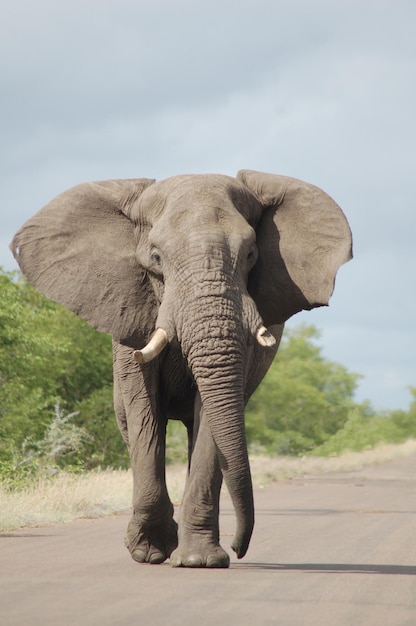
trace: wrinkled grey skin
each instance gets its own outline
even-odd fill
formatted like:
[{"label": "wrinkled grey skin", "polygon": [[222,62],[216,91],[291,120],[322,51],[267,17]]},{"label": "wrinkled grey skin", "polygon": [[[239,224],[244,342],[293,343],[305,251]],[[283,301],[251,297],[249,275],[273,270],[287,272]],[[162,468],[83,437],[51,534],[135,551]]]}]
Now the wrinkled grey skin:
[{"label": "wrinkled grey skin", "polygon": [[[244,405],[264,376],[276,353],[285,320],[298,311],[328,304],[338,267],[351,258],[351,235],[345,217],[334,201],[318,188],[294,179],[244,170],[234,178],[218,175],[179,176],[158,182],[147,179],[120,180],[81,184],[57,197],[22,227],[10,245],[27,279],[44,294],[68,307],[101,331],[113,334],[115,412],[122,436],[128,446],[134,478],[133,514],[127,530],[126,545],[137,562],[161,563],[169,557],[173,566],[228,567],[229,557],[219,544],[218,512],[221,483],[224,478],[234,503],[237,525],[232,548],[240,559],[248,549],[254,522],[253,496],[244,425]],[[178,529],[165,483],[165,433],[168,418],[183,420],[190,438],[190,465]],[[143,348],[156,328],[164,329],[169,343],[157,357],[141,365],[133,360],[133,349]],[[269,347],[261,346],[255,335],[264,324],[269,329],[268,339]]]}]

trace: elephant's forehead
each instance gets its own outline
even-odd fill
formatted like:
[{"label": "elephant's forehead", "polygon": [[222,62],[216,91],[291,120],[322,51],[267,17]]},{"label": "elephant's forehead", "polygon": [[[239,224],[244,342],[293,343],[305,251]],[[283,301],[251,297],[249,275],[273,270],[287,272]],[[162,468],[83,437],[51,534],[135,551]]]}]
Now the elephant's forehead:
[{"label": "elephant's forehead", "polygon": [[192,175],[188,176],[180,176],[162,181],[149,188],[146,199],[146,203],[150,208],[156,204],[159,208],[157,217],[153,225],[158,229],[172,228],[188,230],[195,227],[200,229],[205,227],[223,229],[244,228],[246,220],[239,211],[248,204],[244,197],[240,199],[239,192],[246,193],[241,187],[238,181],[229,177],[218,175]]},{"label": "elephant's forehead", "polygon": [[164,196],[165,202],[165,209],[171,209],[172,212],[178,212],[182,209],[188,210],[192,207],[196,212],[203,212],[214,207],[223,207],[227,205],[232,206],[232,192],[237,186],[237,180],[228,177],[217,175],[190,175],[188,176],[179,176],[157,183],[153,188],[155,192]]},{"label": "elephant's forehead", "polygon": [[215,198],[209,197],[200,202],[196,199],[193,203],[189,204],[178,202],[165,207],[164,212],[153,226],[153,230],[167,235],[177,234],[184,241],[198,234],[219,241],[228,239],[230,235],[240,235],[242,239],[248,237],[252,229],[245,219],[241,215],[230,200],[221,203],[215,202]]},{"label": "elephant's forehead", "polygon": [[201,192],[214,193],[218,191],[223,192],[230,188],[235,187],[239,184],[236,179],[225,175],[217,174],[191,174],[187,175],[179,175],[159,181],[152,188],[162,190],[167,194],[173,197],[177,194],[183,194]]},{"label": "elephant's forehead", "polygon": [[142,203],[148,206],[150,210],[156,206],[164,212],[179,213],[183,211],[195,213],[198,215],[220,208],[231,210],[236,208],[246,219],[253,217],[256,221],[259,208],[259,204],[245,185],[235,178],[218,174],[200,174],[195,175],[182,175],[169,178],[158,182],[148,187],[142,195]]}]

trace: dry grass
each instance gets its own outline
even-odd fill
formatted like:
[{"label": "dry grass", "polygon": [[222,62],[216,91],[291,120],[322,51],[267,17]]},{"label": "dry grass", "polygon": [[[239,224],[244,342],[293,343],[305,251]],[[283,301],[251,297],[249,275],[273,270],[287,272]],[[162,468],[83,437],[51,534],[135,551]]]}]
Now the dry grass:
[{"label": "dry grass", "polygon": [[70,474],[62,472],[51,478],[41,479],[32,486],[15,492],[11,492],[0,485],[0,531],[27,526],[39,526],[66,522],[83,517],[92,518],[99,517],[128,508],[131,500],[132,483],[130,473],[126,471],[107,470],[99,472],[90,472],[86,474]]},{"label": "dry grass", "polygon": [[[128,509],[131,503],[132,481],[130,471],[108,470],[79,475],[61,473],[52,479],[44,479],[24,491],[10,492],[0,484],[0,532],[17,528],[31,526],[41,526],[67,522],[79,518],[96,518]],[[251,459],[251,463],[254,485],[263,486],[268,483],[306,474],[356,469],[367,465],[381,463],[400,457],[416,453],[416,440],[411,440],[401,445],[385,445],[359,453],[346,453],[334,458],[306,457],[299,458],[289,457],[272,458],[256,456]],[[187,470],[184,466],[169,466],[167,473],[168,489],[174,503],[179,503],[182,494]]]},{"label": "dry grass", "polygon": [[277,457],[271,458],[260,456],[251,458],[251,466],[254,485],[263,486],[268,483],[310,474],[356,470],[366,466],[387,462],[397,458],[416,454],[416,440],[409,440],[401,444],[384,444],[371,449],[360,452],[346,452],[341,455],[333,457],[316,457],[312,456],[302,457]]}]

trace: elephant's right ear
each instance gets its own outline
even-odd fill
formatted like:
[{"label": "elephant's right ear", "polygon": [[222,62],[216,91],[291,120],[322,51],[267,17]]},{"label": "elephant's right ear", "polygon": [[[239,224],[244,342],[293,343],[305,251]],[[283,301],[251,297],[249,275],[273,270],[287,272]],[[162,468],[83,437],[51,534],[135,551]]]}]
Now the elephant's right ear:
[{"label": "elephant's right ear", "polygon": [[144,271],[138,264],[135,258],[134,226],[129,218],[132,208],[144,190],[156,181],[149,179],[125,179],[81,184],[59,195],[23,225],[14,238],[10,247],[21,269],[31,284],[47,297],[65,306],[87,321],[99,331],[112,334],[117,341],[134,346],[141,341],[140,329],[152,328],[154,323],[152,301],[152,293],[148,287]]}]

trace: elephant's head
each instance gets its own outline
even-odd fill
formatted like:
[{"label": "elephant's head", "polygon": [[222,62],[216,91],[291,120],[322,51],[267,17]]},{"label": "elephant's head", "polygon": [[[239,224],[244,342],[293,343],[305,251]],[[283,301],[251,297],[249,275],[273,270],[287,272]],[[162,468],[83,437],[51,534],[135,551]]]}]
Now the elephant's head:
[{"label": "elephant's head", "polygon": [[264,327],[281,323],[300,310],[326,305],[332,292],[337,268],[351,258],[351,235],[345,217],[335,202],[319,189],[295,179],[250,171],[240,171],[236,178],[217,175],[178,176],[159,182],[147,179],[120,180],[82,184],[60,195],[24,225],[12,242],[13,251],[27,279],[47,296],[74,311],[102,332],[111,332],[115,340],[135,348],[136,359],[143,362],[157,357],[168,342],[171,350],[181,350],[195,379],[218,451],[222,469],[235,505],[240,526],[235,545],[237,555],[243,556],[251,533],[251,486],[244,431],[245,355],[255,341],[266,347],[275,341]]}]

